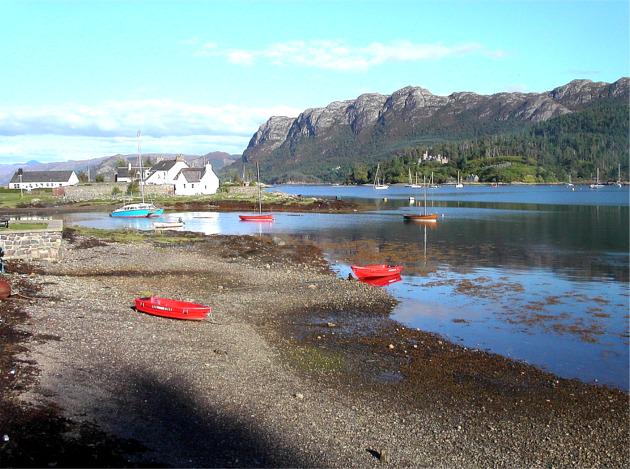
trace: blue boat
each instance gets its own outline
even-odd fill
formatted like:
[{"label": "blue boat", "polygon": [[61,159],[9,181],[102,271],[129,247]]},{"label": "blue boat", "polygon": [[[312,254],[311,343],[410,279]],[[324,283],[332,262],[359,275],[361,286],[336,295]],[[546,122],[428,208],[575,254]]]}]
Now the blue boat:
[{"label": "blue boat", "polygon": [[141,133],[139,129],[137,133],[138,143],[138,161],[140,169],[140,179],[139,183],[142,197],[142,203],[129,204],[115,210],[110,213],[110,217],[140,218],[157,217],[163,214],[164,210],[165,209],[156,207],[153,203],[145,203],[144,190],[144,183],[141,152],[140,147],[140,139]]},{"label": "blue boat", "polygon": [[109,216],[114,217],[139,218],[157,217],[163,214],[164,210],[163,208],[159,208],[152,204],[148,203],[139,203],[133,204],[126,205],[111,212]]}]

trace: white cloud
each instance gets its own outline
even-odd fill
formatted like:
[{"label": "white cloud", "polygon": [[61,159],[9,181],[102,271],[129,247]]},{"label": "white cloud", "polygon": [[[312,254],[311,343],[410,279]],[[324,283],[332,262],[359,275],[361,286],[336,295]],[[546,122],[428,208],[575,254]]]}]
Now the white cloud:
[{"label": "white cloud", "polygon": [[472,54],[479,54],[497,58],[505,57],[505,52],[500,50],[490,50],[477,43],[467,43],[449,46],[440,43],[430,44],[415,43],[408,41],[398,41],[386,43],[374,42],[362,47],[353,47],[340,40],[313,40],[307,41],[295,40],[281,43],[273,43],[262,49],[222,49],[214,42],[212,48],[203,47],[196,51],[196,55],[225,57],[229,63],[249,65],[258,60],[264,60],[276,65],[296,65],[308,67],[341,71],[364,71],[372,67],[391,62],[413,62],[442,59]]},{"label": "white cloud", "polygon": [[71,104],[55,107],[4,107],[0,113],[0,163],[10,163],[35,159],[45,161],[61,161],[121,153],[134,153],[136,131],[141,128],[143,135],[143,151],[203,154],[213,150],[241,153],[258,127],[272,115],[297,116],[301,110],[287,106],[261,107],[251,107],[232,105],[208,106],[164,100],[143,100],[110,102],[95,106]]}]

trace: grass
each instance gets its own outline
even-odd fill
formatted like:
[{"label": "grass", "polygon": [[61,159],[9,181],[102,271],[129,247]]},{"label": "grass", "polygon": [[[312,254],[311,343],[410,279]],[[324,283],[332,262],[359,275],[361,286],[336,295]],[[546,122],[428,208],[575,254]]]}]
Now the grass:
[{"label": "grass", "polygon": [[39,223],[35,222],[29,223],[18,223],[20,222],[14,223],[10,222],[8,230],[4,228],[0,228],[0,231],[24,230],[30,230],[45,229],[48,227],[48,223]]},{"label": "grass", "polygon": [[35,206],[57,200],[52,195],[52,189],[37,189],[30,192],[24,191],[23,196],[22,197],[19,190],[0,188],[0,208],[18,208],[30,206]]},{"label": "grass", "polygon": [[203,237],[196,234],[186,233],[177,234],[158,231],[160,232],[131,230],[111,230],[82,227],[66,227],[64,230],[64,237],[71,238],[76,235],[93,238],[106,241],[121,243],[136,243],[149,242],[161,244],[171,244],[186,243],[202,241]]}]

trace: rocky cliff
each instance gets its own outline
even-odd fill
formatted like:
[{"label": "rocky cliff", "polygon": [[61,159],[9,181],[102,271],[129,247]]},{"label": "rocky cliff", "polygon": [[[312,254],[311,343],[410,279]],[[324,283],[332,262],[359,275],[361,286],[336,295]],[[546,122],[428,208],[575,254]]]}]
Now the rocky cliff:
[{"label": "rocky cliff", "polygon": [[259,161],[267,175],[290,179],[291,175],[320,177],[341,166],[357,161],[370,162],[389,155],[397,149],[411,145],[469,138],[512,131],[565,114],[583,109],[605,100],[628,102],[629,78],[623,78],[611,84],[586,80],[576,80],[545,93],[499,93],[491,95],[481,95],[469,92],[460,92],[445,96],[438,96],[423,88],[408,86],[388,96],[374,93],[364,94],[353,100],[333,102],[322,108],[307,109],[297,117],[272,117],[255,133],[243,155],[244,161]]}]

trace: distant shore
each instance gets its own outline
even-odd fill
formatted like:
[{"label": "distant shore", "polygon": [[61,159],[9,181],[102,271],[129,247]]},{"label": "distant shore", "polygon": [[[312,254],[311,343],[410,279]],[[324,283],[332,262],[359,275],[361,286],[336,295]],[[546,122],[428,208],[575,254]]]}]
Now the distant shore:
[{"label": "distant shore", "polygon": [[[205,236],[191,233],[175,234],[164,244],[151,233],[139,233],[128,242],[113,241],[117,232],[66,230],[63,261],[32,266],[17,263],[7,278],[30,299],[1,302],[0,341],[14,340],[1,366],[17,372],[1,376],[0,428],[11,439],[1,447],[4,465],[277,466],[375,467],[386,461],[396,466],[626,466],[630,462],[627,406],[628,393],[560,378],[529,365],[486,352],[456,345],[436,335],[404,327],[387,317],[395,301],[382,289],[335,277],[317,248],[289,237]],[[192,324],[147,316],[129,308],[134,296],[152,294],[198,301],[214,307],[210,321]]]}]

